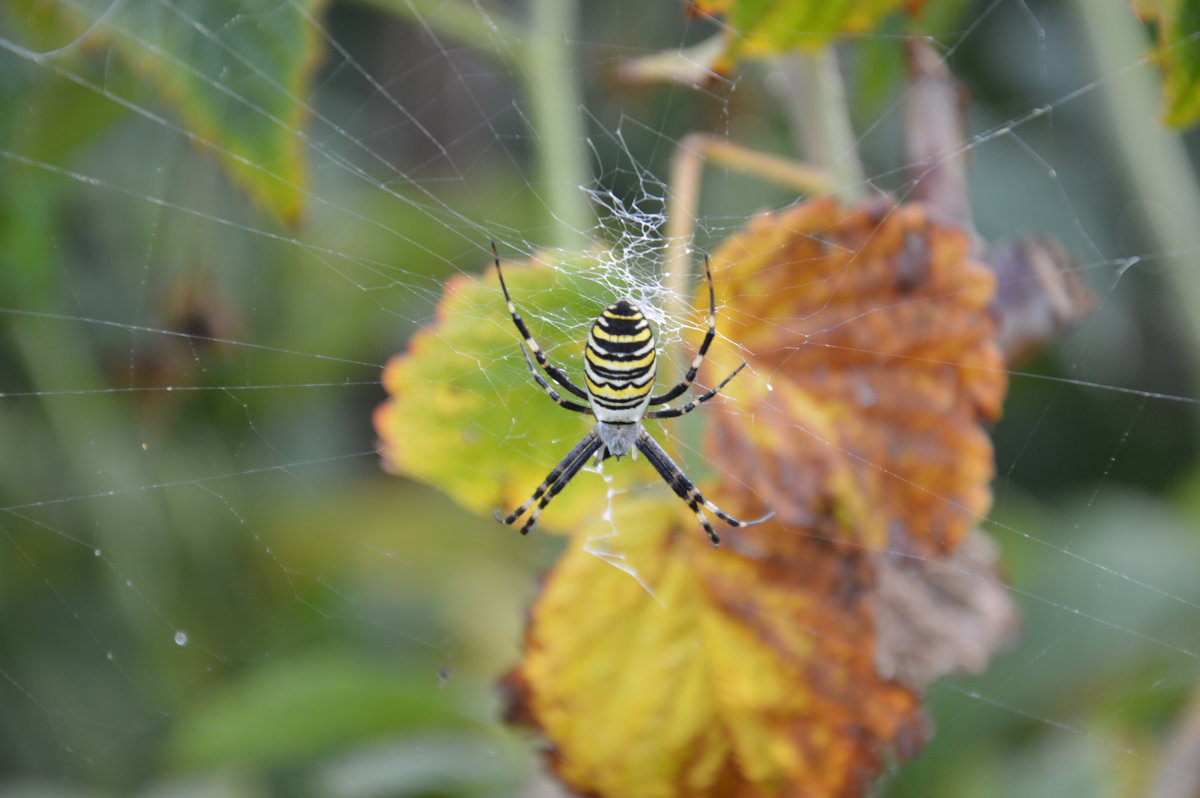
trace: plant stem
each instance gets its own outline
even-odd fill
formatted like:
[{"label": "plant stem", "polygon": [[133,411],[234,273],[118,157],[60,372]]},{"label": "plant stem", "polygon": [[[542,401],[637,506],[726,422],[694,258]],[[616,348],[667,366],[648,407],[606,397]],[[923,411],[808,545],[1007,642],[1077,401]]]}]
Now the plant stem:
[{"label": "plant stem", "polygon": [[703,165],[710,161],[732,170],[793,189],[799,194],[824,193],[832,190],[834,183],[826,173],[807,164],[774,154],[757,151],[723,138],[709,134],[693,133],[684,137],[676,149],[672,162],[667,214],[665,269],[668,273],[666,281],[673,295],[681,295],[690,271],[687,252],[693,237]]},{"label": "plant stem", "polygon": [[531,0],[531,26],[522,71],[539,152],[537,185],[551,216],[556,221],[553,245],[567,251],[579,251],[587,245],[596,220],[581,188],[588,183],[587,153],[581,113],[582,104],[576,79],[577,71],[570,59],[570,47],[578,14],[578,3],[574,0]]},{"label": "plant stem", "polygon": [[857,142],[850,122],[844,87],[835,51],[830,45],[815,52],[802,51],[781,59],[780,65],[786,78],[785,103],[795,129],[803,158],[812,166],[829,174],[835,186],[834,192],[842,202],[848,204],[864,198],[866,185],[857,151]]},{"label": "plant stem", "polygon": [[1162,85],[1149,54],[1152,44],[1124,0],[1074,0],[1074,12],[1086,35],[1103,79],[1100,83],[1107,128],[1111,131],[1134,197],[1151,211],[1142,213],[1142,221],[1155,249],[1165,265],[1164,273],[1185,312],[1179,315],[1190,331],[1192,352],[1200,355],[1200,315],[1192,311],[1200,305],[1200,271],[1196,268],[1193,255],[1198,245],[1195,222],[1200,218],[1200,196],[1192,165],[1179,134],[1162,126]]},{"label": "plant stem", "polygon": [[481,13],[479,6],[463,0],[358,0],[363,4],[411,20],[438,36],[445,36],[475,49],[484,51],[510,69],[519,69],[518,26],[493,6],[485,14]]},{"label": "plant stem", "polygon": [[582,250],[589,242],[596,219],[581,187],[589,182],[590,171],[581,111],[583,106],[577,82],[578,70],[570,58],[578,14],[578,0],[530,0],[530,23],[527,30],[495,9],[483,16],[477,5],[461,0],[360,0],[360,2],[410,19],[432,31],[488,53],[520,77],[530,111],[533,138],[537,143],[536,188],[554,222],[551,246],[570,252]]},{"label": "plant stem", "polygon": [[[682,315],[689,302],[689,280],[693,266],[689,253],[693,240],[703,166],[709,161],[733,170],[794,189],[799,194],[823,193],[832,190],[833,180],[825,173],[804,163],[773,154],[757,151],[720,137],[701,133],[690,133],[680,142],[673,156],[668,200],[663,282],[667,289],[668,305],[665,309],[671,318]],[[670,361],[682,364],[682,341],[674,347]],[[676,367],[678,373],[668,372],[670,379],[681,377],[684,370],[681,365]]]}]

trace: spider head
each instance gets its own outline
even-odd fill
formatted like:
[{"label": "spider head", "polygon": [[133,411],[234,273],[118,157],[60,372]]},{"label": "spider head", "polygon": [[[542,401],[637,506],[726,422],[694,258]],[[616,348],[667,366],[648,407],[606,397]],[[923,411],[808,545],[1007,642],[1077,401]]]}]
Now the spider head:
[{"label": "spider head", "polygon": [[631,298],[625,297],[609,305],[606,310],[610,313],[620,317],[624,317],[634,319],[640,319],[642,315],[640,308]]}]

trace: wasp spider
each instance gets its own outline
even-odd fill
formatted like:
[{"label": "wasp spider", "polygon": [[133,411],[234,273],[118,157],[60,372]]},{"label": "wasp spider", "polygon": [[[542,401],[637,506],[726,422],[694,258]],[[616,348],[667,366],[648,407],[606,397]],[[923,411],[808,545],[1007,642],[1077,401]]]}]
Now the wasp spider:
[{"label": "wasp spider", "polygon": [[[716,547],[720,540],[701,508],[708,510],[733,527],[754,525],[770,518],[773,513],[753,521],[739,521],[705,498],[678,466],[642,426],[642,418],[672,418],[685,415],[713,397],[747,365],[743,363],[714,388],[679,407],[648,411],[648,406],[665,404],[683,394],[691,385],[715,335],[715,299],[710,267],[704,259],[710,299],[709,328],[683,380],[662,394],[650,396],[656,373],[655,340],[647,319],[634,302],[627,297],[607,306],[591,327],[584,355],[584,374],[586,390],[575,385],[562,370],[551,364],[538,346],[515,307],[504,280],[496,247],[492,244],[495,265],[512,320],[523,339],[521,346],[529,370],[540,387],[559,405],[571,411],[593,415],[597,423],[551,472],[524,503],[503,519],[497,510],[497,519],[511,526],[536,502],[536,507],[519,530],[526,535],[547,505],[565,487],[593,455],[600,461],[640,451],[674,492],[688,504]],[[586,406],[563,398],[540,376],[529,356],[530,349],[545,374],[576,397],[588,401]]]}]

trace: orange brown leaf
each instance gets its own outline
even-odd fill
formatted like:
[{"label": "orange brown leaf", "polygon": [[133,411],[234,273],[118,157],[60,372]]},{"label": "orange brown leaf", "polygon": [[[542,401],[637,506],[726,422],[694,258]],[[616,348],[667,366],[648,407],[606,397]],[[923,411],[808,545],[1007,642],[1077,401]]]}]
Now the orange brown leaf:
[{"label": "orange brown leaf", "polygon": [[995,322],[989,311],[995,281],[988,267],[968,257],[970,243],[963,231],[934,224],[921,206],[875,202],[844,212],[832,200],[822,199],[755,219],[744,233],[727,241],[712,257],[720,293],[737,298],[725,313],[723,332],[749,352],[750,365],[771,384],[746,381],[714,414],[709,451],[720,451],[733,471],[788,524],[834,540],[926,556],[952,550],[990,507],[991,445],[981,423],[997,418],[1007,385],[1002,356],[994,341]]}]

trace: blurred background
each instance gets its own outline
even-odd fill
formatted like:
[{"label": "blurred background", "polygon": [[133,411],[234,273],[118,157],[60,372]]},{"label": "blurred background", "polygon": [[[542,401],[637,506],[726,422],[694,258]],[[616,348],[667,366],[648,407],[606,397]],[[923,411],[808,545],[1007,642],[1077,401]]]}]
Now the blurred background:
[{"label": "blurred background", "polygon": [[[0,5],[0,742],[0,794],[32,796],[509,796],[543,790],[530,740],[499,725],[494,681],[518,659],[524,611],[562,542],[545,534],[524,538],[457,507],[435,489],[382,473],[371,423],[383,364],[429,323],[446,279],[487,267],[489,239],[514,255],[614,236],[577,185],[661,212],[674,148],[688,132],[710,132],[777,154],[798,155],[772,63],[752,62],[700,84],[628,85],[618,75],[627,60],[702,43],[719,29],[678,2],[224,3],[11,0]],[[1025,624],[1020,641],[979,677],[944,680],[929,691],[935,736],[919,759],[889,767],[877,791],[886,796],[1171,795],[1200,719],[1200,557],[1196,366],[1200,311],[1196,136],[1166,129],[1151,34],[1119,0],[930,2],[924,30],[968,92],[968,159],[977,227],[989,242],[1037,232],[1056,237],[1074,256],[1099,305],[1084,325],[1015,369],[997,444],[996,507],[983,528],[997,540]],[[858,150],[870,188],[903,194],[909,185],[901,138],[905,41],[919,34],[895,20],[839,45]],[[794,202],[790,192],[713,166],[701,189],[699,244],[711,247],[760,209]]]}]

